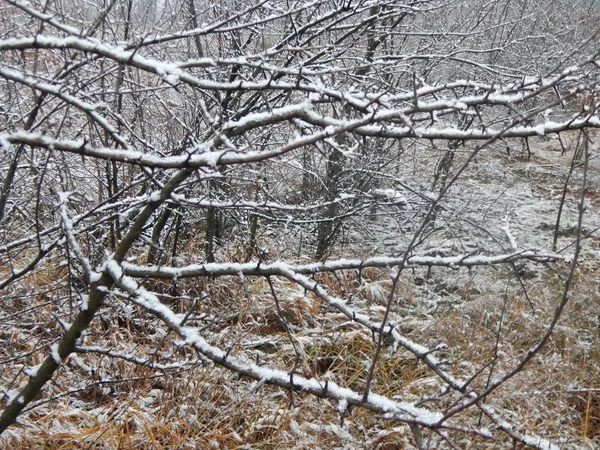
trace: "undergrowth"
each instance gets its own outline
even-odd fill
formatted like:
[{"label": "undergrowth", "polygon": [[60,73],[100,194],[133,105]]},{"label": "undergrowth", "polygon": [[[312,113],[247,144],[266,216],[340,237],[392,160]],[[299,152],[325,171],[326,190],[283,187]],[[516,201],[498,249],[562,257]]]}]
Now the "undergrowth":
[{"label": "undergrowth", "polygon": [[[155,319],[117,294],[111,296],[81,342],[81,351],[69,357],[37,403],[0,438],[3,448],[60,449],[160,449],[213,448],[310,449],[335,448],[391,450],[416,448],[411,428],[361,409],[342,409],[332,402],[255,383],[204,360]],[[508,265],[499,269],[409,268],[401,275],[391,303],[391,319],[400,334],[433,350],[447,372],[480,392],[498,377],[510,370],[543,335],[562,295],[566,263],[534,268]],[[278,297],[277,303],[265,278],[235,276],[211,279],[146,282],[146,288],[157,293],[161,301],[187,318],[187,324],[199,328],[206,339],[241,359],[275,367],[323,382],[331,380],[361,393],[367,380],[369,364],[376,348],[376,336],[323,303],[313,294],[283,279],[272,278]],[[568,448],[594,448],[600,445],[600,312],[598,238],[586,239],[584,258],[576,270],[569,303],[551,339],[534,361],[483,400],[525,431],[540,435]],[[2,364],[0,375],[9,392],[16,391],[27,379],[26,371],[42,362],[43,351],[58,338],[80,303],[84,287],[69,281],[69,267],[48,262],[6,291],[0,332]],[[462,396],[446,389],[444,383],[410,353],[384,340],[384,350],[374,375],[373,391],[399,401],[414,402],[440,410],[452,407]],[[333,296],[343,299],[357,311],[379,320],[391,295],[393,270],[371,268],[314,275],[314,279]],[[457,431],[454,440],[464,449],[494,449],[500,444],[484,437]],[[460,413],[460,422],[474,428],[494,426],[473,407]],[[560,230],[561,242],[568,242],[572,231],[567,227]],[[437,448],[445,448],[444,440],[434,433],[430,435]]]}]

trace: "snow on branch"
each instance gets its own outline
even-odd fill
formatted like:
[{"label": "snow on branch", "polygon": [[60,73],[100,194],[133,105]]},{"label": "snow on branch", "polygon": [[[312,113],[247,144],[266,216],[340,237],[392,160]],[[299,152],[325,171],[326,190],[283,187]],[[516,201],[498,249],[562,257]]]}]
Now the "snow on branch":
[{"label": "snow on branch", "polygon": [[[210,354],[200,349],[210,346],[192,328],[182,327],[178,330],[177,325],[181,319],[166,306],[160,303],[156,296],[138,285],[134,280],[126,275],[132,266],[125,262],[121,267],[115,264],[110,265],[111,274],[119,287],[135,297],[133,301],[156,315],[201,353],[215,362],[235,371],[246,375],[265,383],[275,384],[286,389],[297,389],[322,397],[331,398],[384,413],[371,404],[375,398],[386,403],[381,396],[370,393],[366,405],[361,395],[357,398],[358,393],[353,393],[330,383],[326,382],[324,391],[321,382],[316,382],[319,389],[314,389],[314,379],[307,380],[303,379],[301,383],[297,383],[298,377],[285,372],[262,368],[256,371],[225,353],[211,349]],[[372,333],[380,333],[382,324],[372,321],[367,315],[356,312],[342,300],[329,295],[325,289],[316,282],[278,263],[278,272],[271,274],[282,276],[312,292],[329,306],[341,312],[349,319],[365,327]],[[384,331],[396,348],[400,346],[413,354],[424,363],[451,388],[459,392],[464,392],[467,383],[452,376],[444,369],[440,360],[434,356],[434,352],[430,349],[414,342],[400,334],[391,323]],[[555,449],[548,441],[535,435],[519,433],[514,425],[499,419],[498,415],[487,408],[485,412],[499,427],[517,441],[525,443],[541,450]],[[416,418],[409,420],[392,414],[393,418],[408,423],[412,423],[427,427],[423,422]],[[455,429],[452,425],[446,424],[443,415],[435,426],[443,424],[451,429]],[[335,386],[335,394],[328,394],[329,386]],[[427,418],[432,420],[435,414],[428,412]],[[265,274],[271,273],[267,264]],[[479,434],[482,430],[469,430]],[[236,274],[244,273],[242,268]],[[485,407],[481,401],[476,404]]]},{"label": "snow on branch", "polygon": [[137,284],[133,279],[124,274],[119,265],[114,261],[109,261],[106,265],[107,270],[119,288],[131,295],[131,300],[157,317],[176,333],[197,351],[215,363],[235,372],[249,377],[261,383],[272,384],[289,390],[303,392],[322,398],[332,399],[353,406],[357,406],[384,414],[388,417],[402,422],[415,424],[426,427],[433,427],[442,419],[443,415],[408,403],[395,401],[379,394],[371,393],[366,401],[362,399],[362,394],[340,386],[332,381],[322,381],[312,378],[307,378],[278,369],[274,369],[243,362],[228,352],[220,349],[208,343],[198,332],[196,328],[180,325],[182,318],[165,305],[153,294]]},{"label": "snow on branch", "polygon": [[67,206],[69,197],[69,193],[63,192],[58,192],[59,208],[63,225],[63,229],[70,249],[75,255],[85,272],[86,279],[91,280],[95,280],[99,278],[99,274],[92,269],[89,259],[84,255],[82,250],[75,238],[73,231],[73,224],[68,215]]},{"label": "snow on branch", "polygon": [[[237,275],[241,273],[250,276],[259,276],[280,275],[285,271],[289,270],[299,274],[311,274],[344,270],[357,270],[371,267],[384,268],[394,267],[402,264],[403,258],[399,257],[375,257],[362,260],[354,259],[343,259],[299,265],[290,264],[281,261],[267,264],[258,262],[238,263],[211,263],[185,266],[181,267],[155,266],[139,266],[124,262],[123,267],[126,274],[133,277],[146,277],[168,279],[179,279],[203,276],[212,276]],[[407,268],[422,266],[451,267],[449,268],[484,266],[512,263],[521,260],[529,260],[539,262],[545,262],[565,260],[565,257],[557,254],[540,252],[536,250],[524,250],[511,253],[491,256],[465,254],[447,257],[413,255],[409,257],[406,263]]]}]

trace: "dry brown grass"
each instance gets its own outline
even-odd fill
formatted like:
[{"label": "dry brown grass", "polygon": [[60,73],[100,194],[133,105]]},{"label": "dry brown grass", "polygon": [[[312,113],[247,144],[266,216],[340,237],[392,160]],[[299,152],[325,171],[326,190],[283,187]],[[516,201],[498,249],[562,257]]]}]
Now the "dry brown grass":
[{"label": "dry brown grass", "polygon": [[[180,369],[161,370],[95,354],[71,356],[45,391],[41,404],[1,437],[0,446],[7,448],[55,449],[157,449],[214,448],[307,449],[338,448],[391,450],[415,448],[409,428],[358,408],[341,415],[336,404],[297,393],[291,394],[269,386],[257,387],[249,380],[197,360],[195,353],[184,347],[154,319],[118,298],[111,298],[82,344],[98,345],[151,362],[166,364],[184,361],[188,364]],[[299,374],[337,382],[360,392],[365,387],[368,365],[376,346],[371,334],[288,281],[273,278],[282,311],[278,311],[265,278],[230,278],[147,283],[167,305],[184,315],[202,294],[206,294],[190,317],[190,323],[206,331],[207,338],[240,358],[289,370],[295,365]],[[524,281],[529,299],[508,268],[495,271],[468,274],[439,270],[429,277],[420,272],[402,274],[392,307],[392,317],[403,335],[432,349],[443,343],[447,348],[435,353],[449,373],[463,380],[477,374],[470,386],[483,390],[491,380],[510,369],[544,333],[562,293],[562,281],[548,269],[540,269],[539,276]],[[600,440],[600,312],[600,264],[590,252],[576,273],[570,302],[547,346],[525,370],[511,379],[485,400],[523,430],[563,443],[565,448],[596,448]],[[22,370],[40,363],[47,345],[63,330],[58,319],[69,321],[71,299],[61,286],[67,276],[66,268],[47,265],[23,280],[22,290],[14,290],[5,303],[4,313],[17,313],[13,321],[0,326],[4,357],[22,354],[0,372],[6,385],[16,388],[28,379]],[[393,355],[386,347],[375,372],[374,391],[404,402],[432,398],[426,405],[436,410],[447,408],[461,397],[456,393],[439,394],[444,384],[411,354],[401,349]],[[332,295],[349,300],[357,310],[380,319],[391,288],[390,271],[378,268],[314,276]],[[501,449],[500,443],[457,432],[451,436],[461,449]],[[494,428],[476,409],[467,410],[455,419],[466,426]],[[588,248],[597,249],[599,240],[589,239]],[[32,290],[39,293],[30,298],[19,294]],[[447,448],[438,437],[435,448]],[[561,274],[567,266],[555,267]]]},{"label": "dry brown grass", "polygon": [[[70,448],[117,449],[214,448],[362,448],[386,449],[409,448],[410,434],[407,429],[357,409],[344,418],[344,428],[340,428],[341,417],[335,405],[300,394],[291,395],[265,385],[255,392],[248,389],[248,381],[207,364],[177,373],[164,373],[158,378],[150,378],[155,371],[99,356],[87,355],[85,364],[121,380],[109,386],[92,384],[75,394],[50,401],[22,419],[22,424],[3,437],[3,445],[15,448],[63,449]],[[600,398],[596,392],[569,392],[573,387],[590,388],[599,387],[600,346],[583,344],[598,336],[596,317],[600,309],[594,282],[595,264],[579,269],[572,301],[550,343],[535,362],[485,401],[511,412],[511,419],[530,431],[556,439],[568,437],[578,445],[600,436]],[[509,368],[537,340],[547,324],[560,291],[560,283],[549,274],[529,282],[529,295],[535,299],[536,315],[522,295],[511,293],[506,299],[484,292],[462,299],[463,306],[438,308],[435,313],[401,320],[402,331],[416,341],[432,346],[445,342],[449,347],[439,356],[451,361],[448,371],[464,378],[493,357],[501,310],[505,308],[500,337],[500,356],[493,368],[496,375]],[[313,296],[294,289],[287,281],[277,281],[278,291],[288,293],[282,301],[285,320],[293,328],[292,335],[301,342],[302,360],[298,370],[304,375],[333,380],[359,391],[364,387],[367,362],[375,347],[373,337],[334,312],[323,309]],[[203,309],[230,308],[236,295],[241,309],[238,320],[221,326],[221,334],[239,342],[270,338],[276,343],[269,353],[259,352],[263,361],[290,368],[295,357],[265,281],[229,279],[206,287],[214,296]],[[409,401],[435,395],[441,385],[433,374],[406,352],[383,356],[376,371],[374,390],[387,396]],[[101,336],[114,344],[121,343],[127,351],[140,355],[156,352],[156,339],[151,332],[157,325],[142,316],[143,330],[129,321],[108,316],[94,325],[90,342]],[[376,315],[378,307],[365,285],[381,283],[382,273],[363,274],[362,285],[355,274],[342,277],[323,276],[320,280],[335,296],[353,297]],[[58,395],[73,385],[82,369],[70,359],[47,395]],[[465,448],[495,448],[482,440],[458,436],[454,437]],[[173,351],[177,342],[169,335],[160,342],[162,352]],[[472,386],[485,387],[490,371],[485,369]],[[32,346],[17,338],[12,349],[32,350]],[[478,422],[477,412],[466,412],[460,420]],[[411,286],[415,304],[420,301],[418,287]],[[232,351],[241,357],[252,352],[239,347]],[[178,349],[174,355],[193,359],[193,355]],[[328,327],[317,337],[314,328],[326,323]],[[38,277],[38,287],[50,283],[49,277]],[[41,309],[50,316],[55,309],[51,303]],[[451,396],[439,398],[449,405],[457,397]],[[22,373],[16,376],[16,385],[26,379]],[[411,308],[412,303],[404,303],[401,309]],[[183,283],[179,289],[190,292]]]}]

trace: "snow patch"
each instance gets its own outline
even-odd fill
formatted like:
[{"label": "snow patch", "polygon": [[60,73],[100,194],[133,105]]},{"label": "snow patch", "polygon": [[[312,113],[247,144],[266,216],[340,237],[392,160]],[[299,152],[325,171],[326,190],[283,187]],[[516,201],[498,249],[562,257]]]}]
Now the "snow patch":
[{"label": "snow patch", "polygon": [[51,354],[52,357],[56,364],[60,365],[62,363],[62,359],[59,354],[59,348],[58,343],[55,343],[50,346]]}]

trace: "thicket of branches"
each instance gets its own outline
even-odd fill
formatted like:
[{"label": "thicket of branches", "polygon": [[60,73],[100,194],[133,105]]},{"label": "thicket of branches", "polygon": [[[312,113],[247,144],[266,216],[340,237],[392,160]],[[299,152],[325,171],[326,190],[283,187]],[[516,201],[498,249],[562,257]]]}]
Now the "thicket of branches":
[{"label": "thicket of branches", "polygon": [[[2,379],[3,404],[0,433],[53,396],[42,396],[65,363],[97,354],[168,373],[207,363],[221,366],[259,383],[339,402],[340,415],[358,406],[410,427],[416,445],[425,449],[424,429],[451,448],[458,436],[471,435],[512,446],[513,441],[545,450],[551,443],[525,432],[484,401],[535,358],[551,336],[565,306],[578,260],[591,135],[589,130],[600,126],[598,107],[599,57],[594,2],[504,0],[493,2],[466,0],[260,2],[136,1],[132,0],[31,2],[4,0],[0,7],[0,238],[3,339],[2,364],[21,367],[13,380]],[[440,350],[415,343],[397,328],[390,314],[400,295],[403,274],[414,268],[449,267],[454,269],[565,261],[562,292],[545,330],[519,359],[480,386],[495,358],[459,374],[437,355]],[[582,176],[578,223],[570,256],[514,242],[508,224],[500,238],[460,216],[464,192],[455,187],[472,163],[494,148],[530,152],[530,142],[543,136],[557,136],[562,146],[570,132],[582,133],[579,159]],[[308,362],[282,306],[283,281],[312,295],[324,309],[337,312],[373,336],[373,351],[364,356],[365,370],[360,385],[350,387],[301,368]],[[244,284],[261,277],[294,357],[265,365],[242,351],[240,334],[222,335],[223,323],[240,318],[244,293],[222,294],[236,319],[227,318],[212,298],[214,285],[235,277]],[[446,388],[433,397],[407,402],[378,393],[376,373],[383,360],[407,352]],[[371,316],[356,309],[352,297],[331,291],[323,276],[356,276],[373,267],[388,270],[392,285],[380,315]],[[150,323],[194,351],[157,356],[164,339],[156,342],[156,352],[141,358],[113,350],[110,337],[96,330],[108,320],[147,334]],[[395,246],[366,253],[364,243],[373,224],[391,218],[400,231]],[[473,248],[438,249],[438,237],[447,233],[476,241]],[[480,424],[462,418],[466,412],[477,410]],[[19,338],[12,342],[10,327],[20,328]],[[50,304],[51,319],[37,316]],[[451,405],[441,399],[453,392]]]}]

